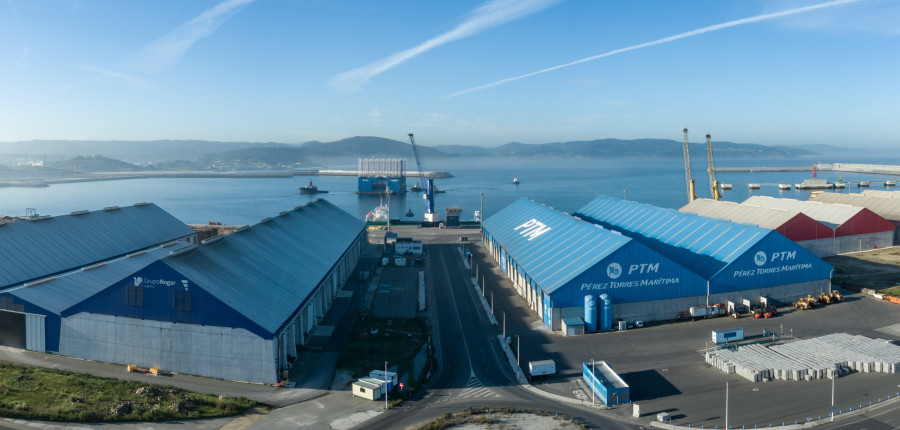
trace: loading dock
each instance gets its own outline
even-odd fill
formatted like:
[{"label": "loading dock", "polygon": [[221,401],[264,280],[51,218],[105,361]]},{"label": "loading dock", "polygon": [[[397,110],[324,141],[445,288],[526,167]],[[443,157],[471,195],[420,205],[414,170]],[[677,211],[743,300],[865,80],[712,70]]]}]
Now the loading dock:
[{"label": "loading dock", "polygon": [[25,315],[24,313],[2,310],[0,310],[0,346],[4,346],[22,349],[26,348],[26,332]]}]

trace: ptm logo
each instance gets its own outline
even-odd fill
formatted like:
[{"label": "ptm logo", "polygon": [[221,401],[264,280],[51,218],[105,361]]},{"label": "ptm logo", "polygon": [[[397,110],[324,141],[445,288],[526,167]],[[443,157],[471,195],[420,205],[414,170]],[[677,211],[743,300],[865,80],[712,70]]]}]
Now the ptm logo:
[{"label": "ptm logo", "polygon": [[767,262],[767,258],[766,254],[762,251],[760,251],[756,253],[754,257],[754,261],[757,266],[762,266]]},{"label": "ptm logo", "polygon": [[618,263],[612,262],[607,268],[607,274],[610,279],[616,279],[621,276],[622,272],[622,268]]},{"label": "ptm logo", "polygon": [[550,230],[551,228],[540,222],[535,219],[532,219],[513,229],[516,231],[523,229],[520,233],[522,236],[528,238],[528,242],[536,238]]}]

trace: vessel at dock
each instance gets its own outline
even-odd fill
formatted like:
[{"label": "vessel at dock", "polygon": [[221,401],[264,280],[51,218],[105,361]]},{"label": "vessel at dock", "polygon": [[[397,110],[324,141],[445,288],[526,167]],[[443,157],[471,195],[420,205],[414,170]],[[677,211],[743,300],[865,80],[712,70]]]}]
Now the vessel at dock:
[{"label": "vessel at dock", "polygon": [[812,189],[828,189],[835,188],[835,184],[827,181],[826,179],[804,179],[803,183],[795,184],[795,188],[799,190]]},{"label": "vessel at dock", "polygon": [[846,188],[846,183],[842,182],[836,182],[833,184],[835,189],[842,189]]},{"label": "vessel at dock", "polygon": [[313,185],[314,184],[310,180],[307,186],[301,186],[299,189],[300,194],[311,194],[328,193],[328,191],[323,190],[319,190],[317,186]]},{"label": "vessel at dock", "polygon": [[791,190],[791,185],[789,184],[779,184],[778,186],[779,190]]},{"label": "vessel at dock", "polygon": [[858,183],[858,187],[869,187],[869,185],[870,185],[868,181],[861,181]]},{"label": "vessel at dock", "polygon": [[896,185],[896,181],[889,180],[885,180],[887,181],[884,181],[884,186],[886,187],[890,186],[894,186]]},{"label": "vessel at dock", "polygon": [[750,190],[756,189],[760,189],[760,184],[755,183],[751,183],[749,184],[748,185],[748,189],[752,189]]},{"label": "vessel at dock", "polygon": [[724,190],[732,190],[733,186],[732,184],[721,184],[721,188]]}]

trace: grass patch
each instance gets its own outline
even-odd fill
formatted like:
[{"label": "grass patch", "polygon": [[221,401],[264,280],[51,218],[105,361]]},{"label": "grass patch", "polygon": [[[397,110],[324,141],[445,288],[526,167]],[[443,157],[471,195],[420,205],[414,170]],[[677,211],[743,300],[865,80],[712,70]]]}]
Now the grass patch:
[{"label": "grass patch", "polygon": [[208,418],[238,415],[250,408],[256,406],[256,402],[248,399],[194,393],[182,389],[67,372],[42,368],[0,363],[0,416],[30,420],[76,422],[168,421],[173,420]]},{"label": "grass patch", "polygon": [[[338,368],[348,370],[356,378],[367,376],[371,370],[384,369],[384,362],[388,362],[389,366],[398,365],[398,375],[413,374],[413,359],[428,339],[428,324],[426,318],[378,318],[369,316],[359,318],[351,330],[350,338],[344,347],[339,359]],[[410,381],[410,389],[414,383]]]},{"label": "grass patch", "polygon": [[508,425],[505,421],[505,417],[517,414],[551,417],[556,421],[560,422],[561,426],[553,428],[587,428],[584,424],[578,420],[567,417],[567,416],[540,410],[519,409],[510,407],[500,408],[493,408],[484,407],[480,408],[469,408],[464,411],[456,413],[446,413],[442,416],[420,426],[415,430],[442,430],[460,425],[472,424],[486,428],[494,428],[503,429],[520,427]]}]

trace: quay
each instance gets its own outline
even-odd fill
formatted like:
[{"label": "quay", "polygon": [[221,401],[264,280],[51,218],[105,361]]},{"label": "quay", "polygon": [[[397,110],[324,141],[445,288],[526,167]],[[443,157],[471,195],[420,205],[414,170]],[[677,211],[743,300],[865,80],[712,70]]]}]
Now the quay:
[{"label": "quay", "polygon": [[[324,169],[308,169],[306,170],[295,170],[291,172],[294,176],[351,176],[355,177],[359,176],[359,170],[346,170]],[[450,178],[455,177],[447,171],[422,171],[425,178]],[[411,171],[405,171],[405,177],[420,177],[419,172]]]},{"label": "quay", "polygon": [[785,166],[783,167],[716,167],[715,171],[718,172],[783,172],[806,171],[811,171],[811,166]]}]

